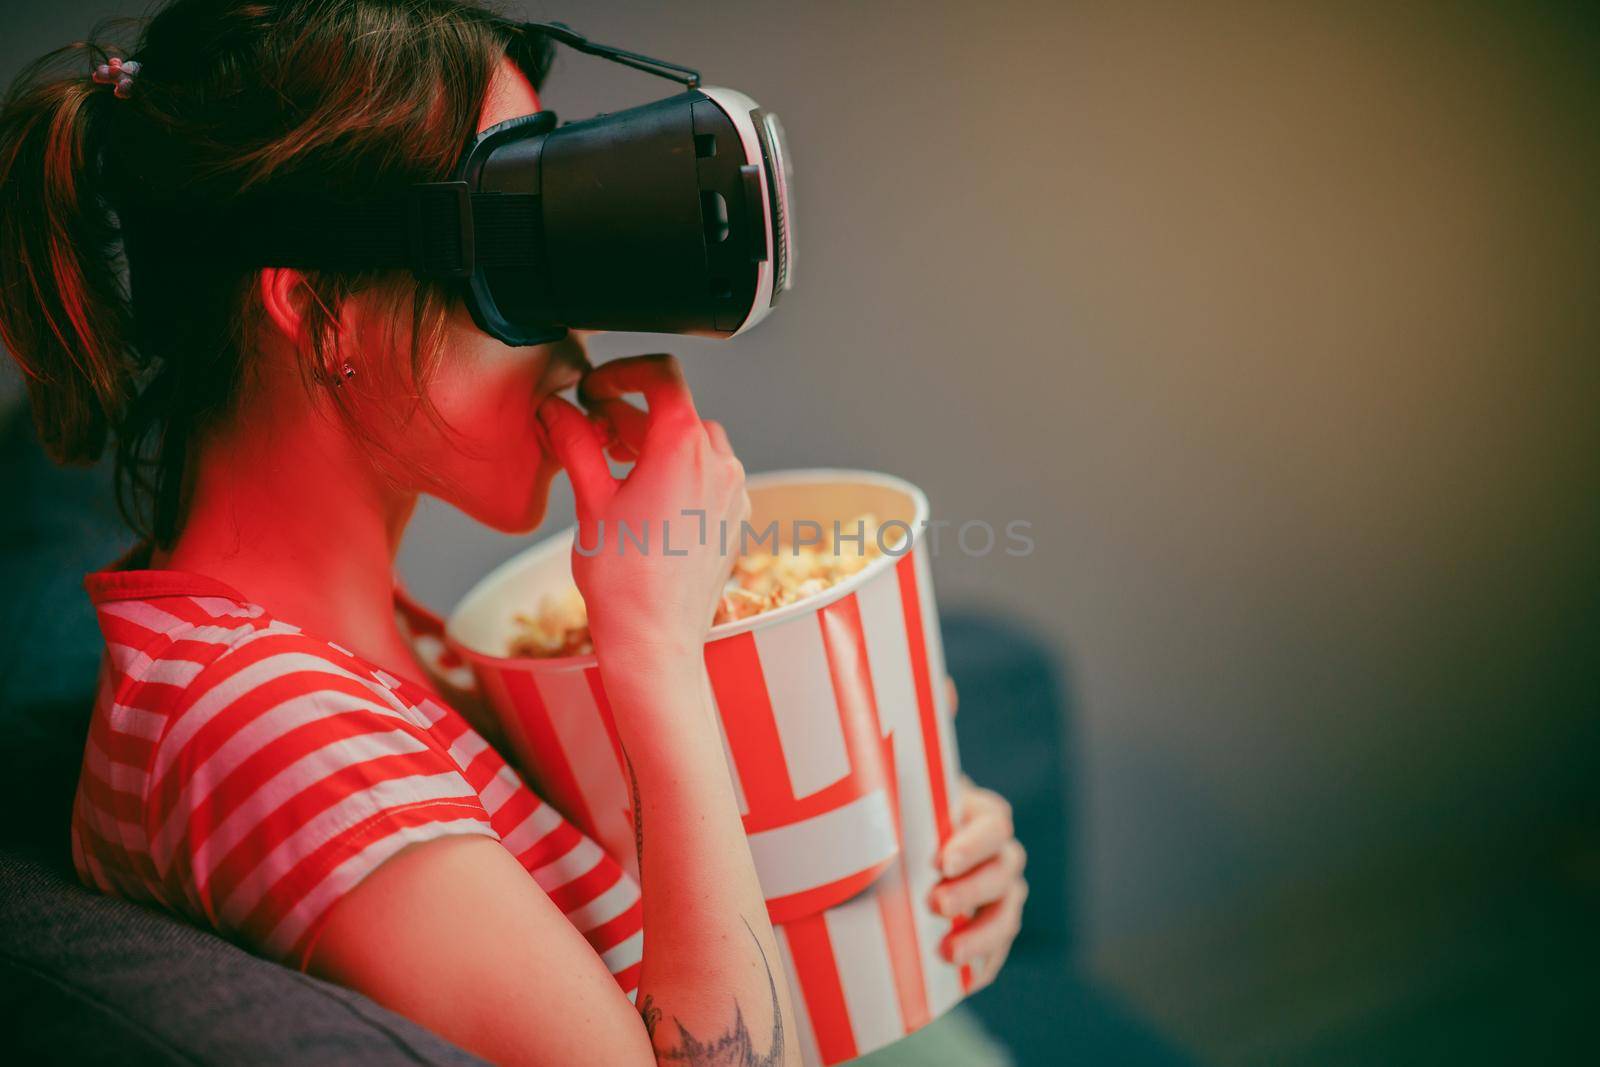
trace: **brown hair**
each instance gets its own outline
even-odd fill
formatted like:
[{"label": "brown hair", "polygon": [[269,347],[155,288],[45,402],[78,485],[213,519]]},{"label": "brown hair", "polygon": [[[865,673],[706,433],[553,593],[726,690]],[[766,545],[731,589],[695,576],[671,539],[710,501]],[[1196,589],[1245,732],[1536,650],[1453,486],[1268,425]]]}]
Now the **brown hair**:
[{"label": "brown hair", "polygon": [[[127,99],[91,79],[92,67],[121,51],[82,41],[41,58],[17,77],[0,111],[0,339],[23,371],[41,441],[58,462],[90,462],[115,445],[119,504],[130,525],[160,545],[171,544],[182,522],[184,479],[196,434],[232,408],[259,308],[250,269],[197,258],[194,244],[181,238],[246,195],[310,194],[352,201],[448,176],[476,124],[495,64],[512,39],[508,22],[460,0],[175,0],[150,19],[129,57],[141,65]],[[394,272],[308,272],[314,319],[302,368],[308,382],[324,376],[343,298],[369,288],[394,301],[395,322],[410,305],[411,375],[420,387],[436,355],[452,293]],[[547,46],[519,54],[536,85],[548,62]]]}]

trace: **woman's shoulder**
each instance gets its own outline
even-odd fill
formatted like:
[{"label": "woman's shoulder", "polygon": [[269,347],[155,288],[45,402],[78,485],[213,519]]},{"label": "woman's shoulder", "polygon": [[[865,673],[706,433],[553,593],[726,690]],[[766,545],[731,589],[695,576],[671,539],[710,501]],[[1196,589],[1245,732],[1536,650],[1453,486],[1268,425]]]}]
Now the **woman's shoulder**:
[{"label": "woman's shoulder", "polygon": [[301,965],[332,902],[407,844],[448,835],[499,837],[476,789],[432,727],[446,712],[422,694],[340,646],[282,622],[239,595],[154,572],[134,578],[120,571],[115,582],[91,582],[116,688],[97,706],[74,815],[74,849],[85,880],[104,890],[166,904],[285,963]]},{"label": "woman's shoulder", "polygon": [[208,708],[252,702],[249,697],[278,701],[338,690],[397,710],[411,710],[397,694],[400,684],[337,643],[306,633],[218,582],[198,575],[164,571],[110,571],[91,574],[86,581],[105,643],[109,710],[141,717],[149,740],[160,741],[177,717],[204,713]]},{"label": "woman's shoulder", "polygon": [[263,638],[272,637],[304,648],[308,643],[298,628],[273,618],[265,609],[220,584],[196,575],[158,571],[107,571],[90,574],[85,580],[118,686],[163,685],[184,688],[214,662],[237,653]]}]

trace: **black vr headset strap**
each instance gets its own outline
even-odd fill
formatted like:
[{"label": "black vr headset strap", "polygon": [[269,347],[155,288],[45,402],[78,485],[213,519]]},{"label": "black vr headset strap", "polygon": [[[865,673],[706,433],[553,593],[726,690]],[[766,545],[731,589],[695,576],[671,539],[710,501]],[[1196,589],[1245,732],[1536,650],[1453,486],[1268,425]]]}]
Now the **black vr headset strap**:
[{"label": "black vr headset strap", "polygon": [[517,24],[517,28],[524,33],[542,35],[580,52],[602,58],[677,82],[691,89],[700,88],[700,74],[698,70],[611,46],[593,42],[561,22],[529,22]]},{"label": "black vr headset strap", "polygon": [[403,196],[366,203],[335,204],[301,200],[240,206],[231,229],[238,250],[252,265],[334,270],[407,269],[420,279],[468,278],[480,267],[533,267],[541,244],[539,198],[536,194],[473,192],[464,180],[413,185]]}]

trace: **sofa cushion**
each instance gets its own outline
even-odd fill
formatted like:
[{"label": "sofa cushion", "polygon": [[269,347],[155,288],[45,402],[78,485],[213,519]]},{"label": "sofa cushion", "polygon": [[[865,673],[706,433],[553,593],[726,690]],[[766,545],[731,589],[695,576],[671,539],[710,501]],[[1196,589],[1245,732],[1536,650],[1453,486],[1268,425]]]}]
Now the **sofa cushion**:
[{"label": "sofa cushion", "polygon": [[471,1064],[483,1062],[358,994],[257,958],[209,933],[144,907],[89,892],[37,859],[0,852],[0,888],[6,903],[0,918],[0,996],[12,1062],[299,1064]]},{"label": "sofa cushion", "polygon": [[0,511],[0,661],[0,756],[0,800],[8,810],[29,812],[27,819],[7,819],[0,827],[0,846],[44,857],[63,870],[69,866],[67,827],[87,730],[102,645],[94,615],[82,586],[82,575],[115,559],[133,539],[116,514],[107,467],[54,469],[37,445],[25,407],[18,407],[0,419],[0,484],[7,486],[7,506]]}]

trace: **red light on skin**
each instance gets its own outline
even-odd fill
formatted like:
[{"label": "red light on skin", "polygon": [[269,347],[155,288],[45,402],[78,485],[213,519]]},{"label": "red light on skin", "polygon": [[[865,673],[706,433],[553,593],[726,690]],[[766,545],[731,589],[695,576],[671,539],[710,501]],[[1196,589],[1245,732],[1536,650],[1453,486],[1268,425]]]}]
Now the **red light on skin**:
[{"label": "red light on skin", "polygon": [[538,112],[543,109],[537,91],[520,68],[510,58],[502,58],[486,92],[478,126],[479,132],[510,119]]}]

